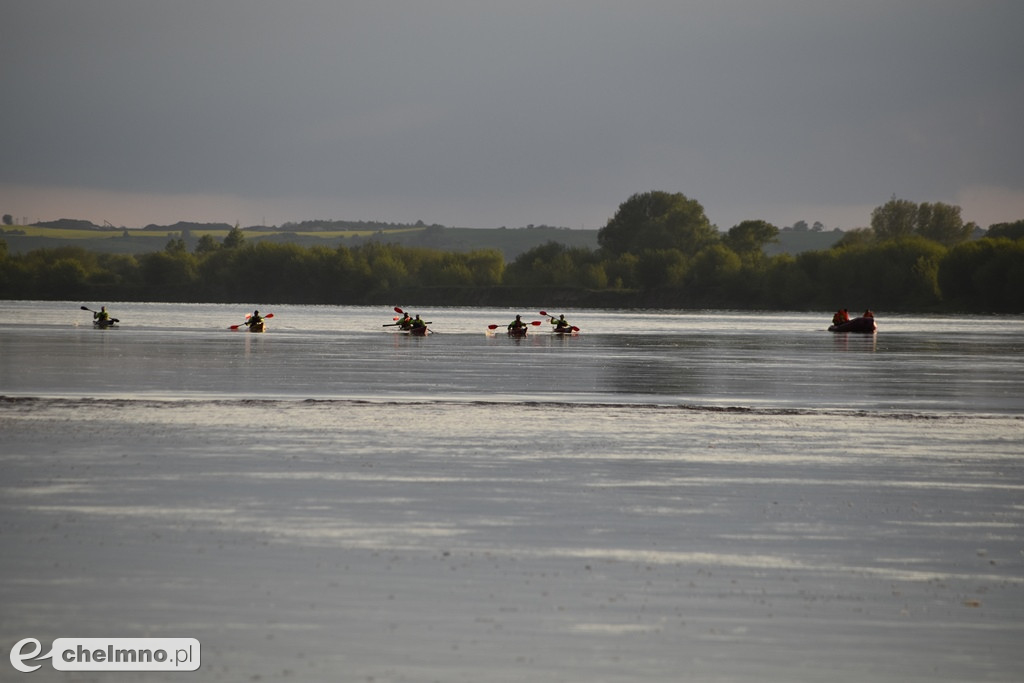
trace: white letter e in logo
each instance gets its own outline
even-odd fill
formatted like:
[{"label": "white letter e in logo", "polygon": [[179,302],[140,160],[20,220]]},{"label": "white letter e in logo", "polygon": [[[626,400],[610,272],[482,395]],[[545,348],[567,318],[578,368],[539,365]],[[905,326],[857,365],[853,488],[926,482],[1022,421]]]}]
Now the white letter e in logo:
[{"label": "white letter e in logo", "polygon": [[[26,638],[16,643],[12,649],[10,655],[10,660],[15,669],[25,673],[29,673],[38,669],[42,665],[28,666],[24,664],[25,660],[35,659],[41,650],[41,645],[39,641],[33,638]],[[34,648],[30,653],[26,654],[22,653],[22,647],[29,643],[33,644]],[[46,659],[52,656],[52,651],[39,658]]]}]

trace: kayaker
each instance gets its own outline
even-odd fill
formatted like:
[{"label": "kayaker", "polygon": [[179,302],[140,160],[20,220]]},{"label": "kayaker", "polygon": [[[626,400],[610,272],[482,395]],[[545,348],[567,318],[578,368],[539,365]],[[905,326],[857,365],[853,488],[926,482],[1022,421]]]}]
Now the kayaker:
[{"label": "kayaker", "polygon": [[873,312],[869,309],[867,311],[866,309],[862,317],[867,318],[873,318],[874,316]]},{"label": "kayaker", "polygon": [[847,309],[840,309],[834,314],[832,322],[835,325],[841,324],[849,321],[850,319],[848,314]]},{"label": "kayaker", "polygon": [[413,325],[413,320],[406,311],[404,312],[402,317],[397,324],[400,326],[400,329],[405,330],[409,329]]},{"label": "kayaker", "polygon": [[419,314],[417,314],[414,319],[413,318],[409,324],[409,329],[418,328],[426,328],[426,322],[422,320]]},{"label": "kayaker", "polygon": [[110,316],[105,307],[106,306],[101,306],[100,311],[94,312],[94,320],[101,324],[105,324],[110,322]]},{"label": "kayaker", "polygon": [[246,323],[251,330],[257,327],[263,323],[263,318],[259,314],[258,310],[254,310],[254,312],[250,318]]},{"label": "kayaker", "polygon": [[510,323],[507,328],[510,332],[513,331],[517,331],[527,327],[526,323],[521,320],[521,315],[516,315],[515,320]]},{"label": "kayaker", "polygon": [[564,314],[561,314],[557,320],[551,315],[549,322],[554,325],[558,328],[566,328],[570,327],[570,325],[565,318]]}]

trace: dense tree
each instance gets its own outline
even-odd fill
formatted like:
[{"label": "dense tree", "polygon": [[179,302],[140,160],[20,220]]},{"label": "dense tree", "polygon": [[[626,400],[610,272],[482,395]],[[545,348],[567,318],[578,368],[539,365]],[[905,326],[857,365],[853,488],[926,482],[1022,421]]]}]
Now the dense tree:
[{"label": "dense tree", "polygon": [[1024,312],[1024,240],[1012,240],[1005,238],[985,238],[980,240],[962,243],[950,250],[941,261],[939,271],[939,283],[944,294],[953,306],[966,310],[1004,312]]},{"label": "dense tree", "polygon": [[502,253],[495,249],[473,250],[465,255],[466,264],[472,276],[472,283],[476,286],[491,286],[501,284],[505,269],[505,263]]},{"label": "dense tree", "polygon": [[222,247],[211,234],[203,234],[199,239],[194,250],[195,254],[204,254],[215,251]]},{"label": "dense tree", "polygon": [[1001,237],[1012,239],[1019,239],[1024,238],[1024,220],[1020,220],[1010,223],[1002,223],[990,225],[989,229],[986,236],[994,238]]},{"label": "dense tree", "polygon": [[740,256],[760,258],[764,253],[765,245],[778,241],[779,229],[775,226],[763,220],[748,220],[742,222],[730,229],[723,239],[723,244]]},{"label": "dense tree", "polygon": [[942,203],[925,203],[919,205],[915,228],[915,233],[931,240],[950,246],[957,244],[969,238],[972,232],[976,226],[972,223],[965,224],[961,217],[961,207]]},{"label": "dense tree", "polygon": [[738,277],[742,268],[741,259],[734,251],[722,244],[712,244],[698,253],[694,259],[687,278],[688,286],[704,300],[716,305],[724,305],[736,300],[739,289]]},{"label": "dense tree", "polygon": [[918,206],[909,200],[897,199],[894,194],[889,201],[873,210],[871,216],[871,227],[876,237],[880,240],[885,240],[908,236],[914,232],[918,213]]},{"label": "dense tree", "polygon": [[643,289],[649,290],[661,287],[678,287],[684,284],[690,265],[691,258],[681,250],[672,248],[648,249],[638,254],[638,259],[633,286],[638,286]]},{"label": "dense tree", "polygon": [[158,296],[162,292],[177,292],[187,297],[191,296],[191,290],[197,276],[194,258],[186,252],[177,252],[161,251],[140,256],[140,270],[143,285],[148,293]]},{"label": "dense tree", "polygon": [[832,247],[835,249],[858,246],[866,246],[875,241],[875,236],[872,228],[857,228],[846,231],[843,235]]},{"label": "dense tree", "polygon": [[618,211],[598,233],[598,244],[612,254],[639,253],[646,249],[677,249],[692,256],[718,239],[718,233],[705,215],[703,207],[695,200],[689,199],[681,193],[671,194],[660,190],[634,195],[620,205]]},{"label": "dense tree", "polygon": [[[601,249],[572,248],[554,241],[526,251],[507,266],[497,249],[461,253],[378,242],[333,248],[261,240],[245,243],[237,226],[223,247],[211,238],[198,240],[194,253],[188,252],[184,238],[173,237],[162,251],[142,255],[102,254],[77,247],[46,248],[12,255],[0,239],[0,297],[9,299],[58,298],[183,301],[261,301],[288,303],[387,303],[392,297],[407,301],[410,291],[423,296],[422,303],[520,303],[524,298],[540,296],[546,305],[587,300],[588,305],[712,307],[817,310],[870,307],[882,310],[957,310],[1024,313],[1024,221],[991,226],[989,238],[958,243],[967,229],[959,219],[959,208],[940,204],[915,205],[895,198],[874,212],[878,229],[851,230],[832,249],[766,257],[763,247],[779,233],[773,225],[759,220],[744,221],[719,238],[698,204],[681,195],[654,192],[631,197],[601,233]],[[911,232],[905,233],[904,220],[910,220]]]},{"label": "dense tree", "polygon": [[172,254],[179,254],[187,252],[187,246],[184,238],[179,237],[170,239],[165,247],[165,251]]},{"label": "dense tree", "polygon": [[236,224],[225,237],[223,241],[223,247],[229,249],[234,249],[240,247],[245,242],[244,234],[237,224]]},{"label": "dense tree", "polygon": [[969,238],[977,226],[973,223],[964,223],[961,217],[961,207],[940,202],[916,204],[910,200],[898,199],[894,195],[887,203],[874,209],[871,218],[871,227],[876,238],[881,241],[909,236],[915,234],[950,247]]},{"label": "dense tree", "polygon": [[507,269],[507,281],[512,284],[521,285],[565,286],[574,284],[576,279],[576,263],[582,255],[561,243],[550,241],[542,245],[533,248],[519,255]]}]

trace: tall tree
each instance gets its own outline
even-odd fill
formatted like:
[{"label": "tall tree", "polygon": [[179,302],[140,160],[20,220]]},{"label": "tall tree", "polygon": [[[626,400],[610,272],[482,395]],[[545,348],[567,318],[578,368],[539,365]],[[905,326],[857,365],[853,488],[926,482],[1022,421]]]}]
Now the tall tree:
[{"label": "tall tree", "polygon": [[671,194],[660,190],[634,195],[620,205],[618,211],[598,233],[598,244],[612,254],[639,253],[646,249],[677,249],[689,255],[696,254],[702,248],[718,240],[718,232],[707,218],[702,205],[680,193]]},{"label": "tall tree", "polygon": [[242,246],[244,242],[244,235],[237,223],[225,237],[223,241],[223,247],[227,249],[236,249]]},{"label": "tall tree", "polygon": [[777,241],[780,230],[775,226],[763,220],[746,220],[731,228],[723,239],[725,245],[738,254],[761,253],[767,244]]},{"label": "tall tree", "polygon": [[961,217],[961,207],[938,202],[933,204],[925,202],[919,205],[916,228],[916,233],[926,238],[943,244],[947,246],[953,246],[969,238],[972,231],[975,226],[971,223],[965,224]]},{"label": "tall tree", "polygon": [[895,193],[889,201],[873,210],[871,216],[871,226],[877,239],[886,240],[911,235],[914,231],[917,219],[918,207],[914,202],[896,198]]}]

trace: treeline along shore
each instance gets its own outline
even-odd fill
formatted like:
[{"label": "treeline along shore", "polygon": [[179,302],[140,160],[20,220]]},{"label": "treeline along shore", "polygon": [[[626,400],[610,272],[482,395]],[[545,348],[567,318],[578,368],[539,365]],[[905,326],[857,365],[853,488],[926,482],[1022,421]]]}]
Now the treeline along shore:
[{"label": "treeline along shore", "polygon": [[500,249],[488,248],[458,251],[377,241],[350,246],[310,246],[284,241],[251,240],[236,226],[220,240],[207,233],[190,245],[182,236],[171,236],[163,249],[141,254],[105,253],[70,245],[12,253],[0,237],[0,299],[389,305],[397,301],[434,306],[548,306],[564,308],[618,308],[784,310],[872,309],[876,311],[1002,313],[1024,313],[1024,221],[994,225],[984,232],[959,220],[959,206],[914,203],[894,198],[872,212],[872,227],[848,232],[828,249],[769,255],[780,230],[763,220],[745,221],[723,233],[709,223],[700,204],[678,193],[650,192],[632,196],[598,233],[598,247],[592,248],[550,241],[522,252],[509,262]]}]

